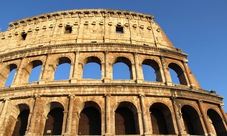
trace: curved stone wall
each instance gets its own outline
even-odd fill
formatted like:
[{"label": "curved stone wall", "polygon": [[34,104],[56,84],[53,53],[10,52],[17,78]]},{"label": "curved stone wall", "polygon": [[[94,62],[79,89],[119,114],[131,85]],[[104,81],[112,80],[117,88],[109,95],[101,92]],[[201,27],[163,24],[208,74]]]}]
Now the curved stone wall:
[{"label": "curved stone wall", "polygon": [[[226,135],[226,128],[227,122],[223,108],[222,97],[213,92],[202,90],[187,64],[187,55],[177,48],[173,46],[157,23],[154,22],[153,16],[135,12],[114,10],[94,9],[90,10],[73,10],[49,13],[24,19],[10,23],[10,26],[6,32],[0,33],[0,78],[0,120],[0,135],[13,135],[76,135],[178,135]],[[124,80],[115,80],[113,77],[113,66],[120,61],[129,67],[130,79]],[[83,78],[83,72],[85,65],[91,62],[100,65],[101,79],[91,79]],[[57,67],[64,63],[70,64],[69,78],[66,80],[55,80],[55,74]],[[143,70],[142,65],[148,65],[155,71],[156,81],[148,81],[144,80]],[[42,68],[37,82],[29,82],[29,78],[33,69],[38,66]],[[8,75],[14,70],[16,71],[11,86],[5,86]],[[175,72],[179,80],[178,84],[172,82],[172,78],[170,72],[170,68]]]}]

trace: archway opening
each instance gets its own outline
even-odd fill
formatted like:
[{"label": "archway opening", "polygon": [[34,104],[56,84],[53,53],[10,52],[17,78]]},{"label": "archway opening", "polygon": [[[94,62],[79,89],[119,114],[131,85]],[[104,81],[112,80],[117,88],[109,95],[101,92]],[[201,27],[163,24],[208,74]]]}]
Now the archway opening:
[{"label": "archway opening", "polygon": [[225,127],[223,123],[222,119],[216,111],[212,109],[210,109],[207,111],[207,116],[208,114],[210,120],[210,124],[213,128],[214,127],[215,130],[217,135],[220,136],[226,136],[227,134]]},{"label": "archway opening", "polygon": [[101,66],[101,60],[99,58],[95,57],[89,57],[86,59],[86,63],[84,67],[83,74],[83,78],[97,79],[101,79],[101,71],[102,73]]},{"label": "archway opening", "polygon": [[185,129],[186,132],[191,135],[200,135],[204,134],[203,128],[198,114],[196,110],[190,106],[188,105],[184,105],[186,106],[183,106],[181,110],[184,123]]},{"label": "archway opening", "polygon": [[124,57],[118,57],[115,62],[113,66],[113,79],[116,80],[128,80],[132,79],[131,63],[130,60]]},{"label": "archway opening", "polygon": [[[184,72],[181,68],[181,67],[174,63],[170,63],[168,67],[169,67],[172,80],[174,80],[171,82],[178,84],[187,85],[187,83],[186,79],[184,75]],[[179,79],[177,80],[179,81],[175,81],[175,78]],[[171,71],[172,70],[174,71]]]},{"label": "archway opening", "polygon": [[154,103],[150,108],[151,124],[152,124],[153,134],[175,134],[175,131],[173,126],[173,122],[171,113],[168,107],[165,105],[161,103]]},{"label": "archway opening", "polygon": [[161,74],[159,66],[157,62],[153,60],[147,59],[143,61],[142,66],[143,74],[145,82],[146,81],[153,81],[162,82]]},{"label": "archway opening", "polygon": [[42,62],[40,60],[36,60],[32,62],[31,62],[30,66],[29,66],[26,68],[29,69],[29,67],[30,67],[31,70],[29,70],[30,75],[28,79],[29,82],[37,82],[39,79],[42,67]]},{"label": "archway opening", "polygon": [[10,86],[12,83],[15,77],[17,66],[15,64],[11,64],[7,66],[4,70],[4,72],[8,74],[7,78],[6,78],[4,86]]},{"label": "archway opening", "polygon": [[101,120],[100,107],[95,102],[89,101],[90,102],[86,102],[83,110],[81,111],[80,116],[78,132],[78,135],[101,135]]},{"label": "archway opening", "polygon": [[71,61],[70,59],[66,57],[61,57],[63,58],[59,58],[58,61],[56,69],[55,68],[54,80],[64,80],[69,79],[70,73]]},{"label": "archway opening", "polygon": [[12,136],[25,135],[26,130],[28,122],[29,111],[29,107],[28,106],[24,104],[21,104],[18,106],[20,110],[20,113],[17,118],[17,122],[16,122]]},{"label": "archway opening", "polygon": [[122,102],[115,111],[115,135],[126,135],[135,134],[139,134],[139,126],[137,112],[136,108],[132,103],[126,102]]}]

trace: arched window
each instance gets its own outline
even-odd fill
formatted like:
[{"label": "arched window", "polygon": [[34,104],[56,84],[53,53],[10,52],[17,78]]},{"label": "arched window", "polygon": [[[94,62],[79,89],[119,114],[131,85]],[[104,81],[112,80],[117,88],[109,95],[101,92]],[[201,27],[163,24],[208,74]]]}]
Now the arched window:
[{"label": "arched window", "polygon": [[79,124],[78,135],[101,135],[101,118],[100,109],[99,107],[96,103],[92,102],[86,102],[83,110],[81,111],[80,116]]},{"label": "arched window", "polygon": [[158,63],[153,60],[147,59],[143,61],[142,65],[144,80],[147,81],[153,81],[162,82],[161,74],[160,69]]},{"label": "arched window", "polygon": [[118,57],[115,62],[113,66],[113,79],[118,79],[123,80],[132,79],[131,63],[130,60],[124,57]]},{"label": "arched window", "polygon": [[95,57],[89,57],[86,59],[86,63],[83,70],[83,78],[99,79],[101,79],[101,70],[102,72],[101,67],[101,60],[99,58]]},{"label": "arched window", "polygon": [[183,119],[186,132],[191,135],[202,135],[204,134],[203,127],[202,127],[200,119],[198,114],[196,110],[190,106],[188,105],[184,105],[186,106],[183,106],[181,110]]},{"label": "arched window", "polygon": [[42,66],[42,61],[38,60],[36,60],[31,62],[24,68],[23,77],[23,78],[27,78],[25,80],[29,82],[37,82],[39,79],[40,74]]},{"label": "arched window", "polygon": [[122,102],[115,111],[115,135],[124,135],[135,134],[139,134],[139,125],[138,121],[137,110],[135,106],[131,103],[127,102]]},{"label": "arched window", "polygon": [[28,122],[29,110],[28,106],[23,104],[21,104],[20,106],[19,104],[20,114],[18,116],[16,124],[14,128],[14,130],[12,136],[26,135],[25,134]]},{"label": "arched window", "polygon": [[209,115],[209,119],[211,127],[212,128],[214,128],[213,132],[214,130],[216,133],[216,135],[221,136],[226,136],[227,134],[225,127],[223,123],[222,119],[216,111],[212,109],[209,109],[207,112],[208,117]]},{"label": "arched window", "polygon": [[[180,81],[178,82],[177,83],[179,83],[183,85],[187,85],[187,83],[186,79],[184,75],[184,72],[181,68],[181,67],[174,63],[170,63],[168,67],[171,69],[170,71],[170,75],[172,73],[171,77],[172,79],[174,81],[173,79],[177,78],[175,77],[177,76],[178,80]],[[172,69],[173,71],[171,73],[171,71]],[[174,74],[175,75],[177,75],[175,76],[172,75]],[[176,82],[175,80],[175,84]]]},{"label": "arched window", "polygon": [[64,111],[63,107],[60,103],[56,102],[51,102],[49,106],[46,107],[49,107],[49,113],[47,115],[47,119],[45,125],[44,131],[44,135],[61,135],[62,129],[63,115],[63,111]]},{"label": "arched window", "polygon": [[15,64],[11,64],[9,65],[1,72],[7,75],[7,77],[3,77],[2,81],[3,81],[5,86],[10,86],[12,83],[14,79],[16,72],[17,67]]},{"label": "arched window", "polygon": [[70,73],[71,61],[70,59],[66,57],[61,57],[63,58],[59,58],[58,61],[57,66],[55,70],[54,80],[62,80],[69,79]]},{"label": "arched window", "polygon": [[172,118],[171,113],[168,107],[165,105],[161,103],[157,103],[153,104],[150,108],[150,113],[151,121],[153,132],[153,134],[175,134],[175,130],[174,130]]}]

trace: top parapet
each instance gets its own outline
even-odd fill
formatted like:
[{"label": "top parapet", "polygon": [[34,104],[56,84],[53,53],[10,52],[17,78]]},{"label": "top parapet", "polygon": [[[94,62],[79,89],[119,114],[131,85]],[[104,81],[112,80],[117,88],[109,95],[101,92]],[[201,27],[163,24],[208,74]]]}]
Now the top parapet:
[{"label": "top parapet", "polygon": [[154,47],[163,48],[171,50],[176,50],[161,28],[154,20],[154,16],[152,15],[144,14],[136,12],[121,10],[95,9],[83,9],[79,10],[71,10],[48,13],[27,18],[11,22],[7,31],[0,33],[0,47],[1,45],[0,53],[13,51],[35,47],[62,44],[81,44],[96,43],[103,44],[108,43],[121,44],[125,44],[142,45]]}]

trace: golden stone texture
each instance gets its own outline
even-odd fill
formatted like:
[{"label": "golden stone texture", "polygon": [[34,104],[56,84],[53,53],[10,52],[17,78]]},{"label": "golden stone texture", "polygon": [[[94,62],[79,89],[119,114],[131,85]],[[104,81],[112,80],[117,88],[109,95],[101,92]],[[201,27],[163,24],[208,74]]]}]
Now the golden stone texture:
[{"label": "golden stone texture", "polygon": [[[201,135],[226,135],[226,128],[227,122],[223,108],[222,97],[213,92],[203,90],[192,73],[187,64],[187,55],[178,48],[175,48],[160,27],[154,20],[154,16],[135,12],[116,10],[94,9],[85,9],[83,10],[72,10],[49,13],[19,20],[11,23],[7,31],[0,33],[0,102],[0,135],[4,136],[8,136],[12,135],[19,115],[25,109],[29,110],[28,121],[25,134],[27,136],[39,136],[43,135],[48,113],[55,108],[63,108],[63,118],[61,135],[70,136],[78,135],[79,121],[82,110],[88,107],[92,107],[96,109],[100,112],[101,124],[101,135],[117,135],[115,129],[115,112],[120,107],[129,109],[133,114],[135,122],[135,135],[164,135],[185,136],[190,134]],[[127,80],[113,80],[113,65],[118,62],[122,62],[129,66],[131,74],[131,79]],[[83,67],[90,62],[94,62],[99,64],[101,68],[101,79],[83,79]],[[69,80],[54,81],[54,77],[56,67],[65,62],[71,64]],[[154,124],[151,109],[156,109],[162,113],[166,121],[167,133],[162,134],[161,130],[154,129],[161,126]],[[156,78],[156,82],[144,81],[142,66],[144,64],[149,65],[155,70]],[[39,65],[43,66],[38,82],[28,82],[29,75],[34,67]],[[7,87],[3,86],[9,74],[12,69],[17,69],[11,86]],[[173,69],[177,74],[181,84],[176,84],[172,83],[171,77],[169,69]],[[193,126],[188,125],[186,120],[184,114],[188,115]],[[213,122],[215,118],[218,118],[217,122]]]}]

